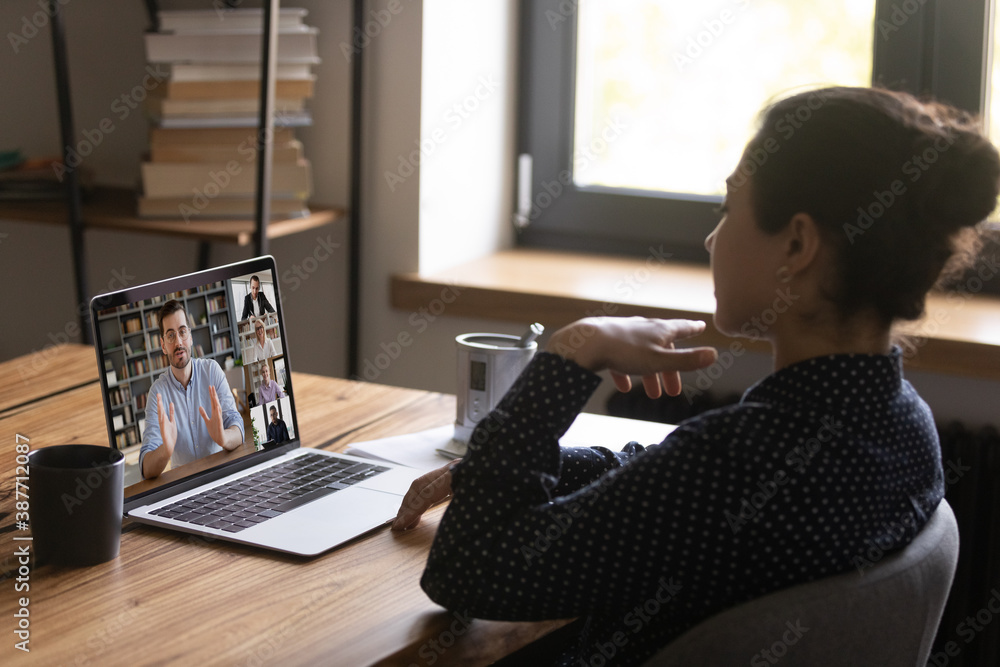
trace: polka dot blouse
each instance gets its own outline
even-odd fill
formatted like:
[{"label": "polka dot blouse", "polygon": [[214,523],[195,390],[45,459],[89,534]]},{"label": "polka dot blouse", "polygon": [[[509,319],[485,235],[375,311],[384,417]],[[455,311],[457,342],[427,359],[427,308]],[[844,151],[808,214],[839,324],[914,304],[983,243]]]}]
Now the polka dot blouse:
[{"label": "polka dot blouse", "polygon": [[453,469],[453,498],[440,524],[421,583],[428,595],[441,605],[478,618],[525,621],[582,617],[581,631],[565,652],[564,664],[638,664],[698,621],[724,609],[781,588],[853,569],[864,572],[886,553],[907,544],[932,515],[944,492],[939,443],[930,411],[903,376],[899,349],[888,355],[837,355],[806,360],[775,372],[747,390],[740,403],[686,420],[661,443],[645,447],[631,442],[619,453],[603,448],[561,448],[557,442],[600,382],[600,377],[554,354],[539,353],[492,414],[474,432],[467,457]]}]

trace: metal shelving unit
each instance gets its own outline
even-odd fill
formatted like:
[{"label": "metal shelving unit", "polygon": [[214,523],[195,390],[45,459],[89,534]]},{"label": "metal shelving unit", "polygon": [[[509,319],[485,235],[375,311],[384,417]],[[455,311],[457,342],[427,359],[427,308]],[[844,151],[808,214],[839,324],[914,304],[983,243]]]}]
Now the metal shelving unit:
[{"label": "metal shelving unit", "polygon": [[[307,217],[270,221],[270,190],[276,68],[277,30],[280,0],[263,0],[263,21],[261,58],[262,80],[258,129],[257,176],[254,219],[243,221],[191,221],[139,219],[135,214],[134,193],[122,188],[98,188],[85,204],[82,199],[79,176],[75,168],[66,171],[66,196],[64,202],[0,202],[0,217],[33,222],[68,223],[70,230],[76,302],[82,304],[88,301],[86,274],[84,228],[91,227],[173,235],[199,240],[198,268],[208,268],[210,243],[221,241],[253,246],[254,255],[267,254],[269,239],[300,232],[334,222],[346,216],[346,210],[317,206]],[[59,112],[59,122],[64,164],[70,164],[68,151],[75,143],[64,21],[59,0],[48,0]],[[360,120],[360,56],[354,62],[352,113],[352,146],[351,205],[356,206],[359,201],[358,171],[360,143],[356,129]],[[357,215],[351,215],[351,269],[349,305],[351,327],[349,356],[353,365],[357,346],[356,317],[358,309],[357,236]],[[86,344],[93,341],[88,308],[80,308],[80,326]],[[145,0],[152,31],[157,29],[159,0]],[[353,25],[360,20],[364,0],[355,0]]]}]

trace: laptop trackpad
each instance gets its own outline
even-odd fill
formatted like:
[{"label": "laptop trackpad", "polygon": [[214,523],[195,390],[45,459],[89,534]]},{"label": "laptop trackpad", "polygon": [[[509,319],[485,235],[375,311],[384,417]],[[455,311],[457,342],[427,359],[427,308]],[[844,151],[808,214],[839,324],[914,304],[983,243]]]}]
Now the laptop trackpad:
[{"label": "laptop trackpad", "polygon": [[381,526],[396,516],[401,497],[392,494],[352,487],[352,488],[326,496],[248,530],[246,537],[251,538],[258,543],[278,550],[307,555],[316,555]]},{"label": "laptop trackpad", "polygon": [[377,491],[360,487],[353,487],[343,491],[331,494],[299,508],[295,515],[329,524],[341,525],[357,519],[371,523],[383,522],[396,516],[402,499],[399,495]]}]

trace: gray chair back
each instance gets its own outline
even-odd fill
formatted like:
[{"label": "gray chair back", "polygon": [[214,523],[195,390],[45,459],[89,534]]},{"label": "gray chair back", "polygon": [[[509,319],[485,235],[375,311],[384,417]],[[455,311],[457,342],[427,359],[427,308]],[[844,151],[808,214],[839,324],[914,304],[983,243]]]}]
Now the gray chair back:
[{"label": "gray chair back", "polygon": [[839,665],[893,667],[925,666],[954,576],[960,544],[956,519],[950,505],[943,499],[928,523],[908,546],[875,562],[861,573],[857,570],[779,591],[724,611],[701,622],[676,639],[646,663],[647,667],[680,667],[744,665],[763,666],[779,664],[783,667]]}]

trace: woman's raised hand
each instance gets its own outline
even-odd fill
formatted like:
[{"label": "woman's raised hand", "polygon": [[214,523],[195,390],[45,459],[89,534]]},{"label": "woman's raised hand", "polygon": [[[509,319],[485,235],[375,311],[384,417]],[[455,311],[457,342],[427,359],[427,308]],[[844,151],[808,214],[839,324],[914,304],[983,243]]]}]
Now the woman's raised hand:
[{"label": "woman's raised hand", "polygon": [[682,392],[679,371],[691,371],[709,366],[717,360],[717,351],[710,347],[675,349],[673,343],[702,333],[706,327],[704,322],[688,320],[667,320],[643,318],[593,317],[579,320],[555,332],[548,341],[546,350],[572,360],[591,371],[609,370],[616,387],[625,393],[631,389],[630,375],[641,376],[645,392],[652,398],[658,398],[664,392],[674,397]]}]

